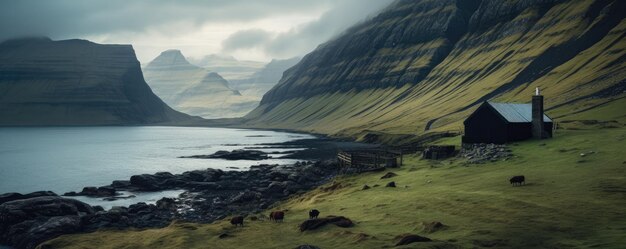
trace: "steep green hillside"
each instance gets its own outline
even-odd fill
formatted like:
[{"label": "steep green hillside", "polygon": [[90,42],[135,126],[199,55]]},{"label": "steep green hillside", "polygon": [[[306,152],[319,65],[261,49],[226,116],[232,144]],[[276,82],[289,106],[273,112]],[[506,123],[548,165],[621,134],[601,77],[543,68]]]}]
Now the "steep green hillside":
[{"label": "steep green hillside", "polygon": [[[288,209],[284,223],[246,220],[244,228],[235,228],[225,220],[212,224],[175,223],[163,229],[120,231],[111,230],[79,235],[65,235],[46,243],[47,248],[290,248],[302,244],[311,244],[324,248],[380,248],[391,247],[398,241],[395,237],[408,232],[432,238],[435,242],[413,244],[399,248],[620,248],[626,243],[626,217],[622,214],[626,201],[626,158],[623,153],[626,132],[625,128],[590,130],[558,130],[554,139],[522,142],[510,146],[514,157],[509,160],[476,165],[466,165],[462,159],[457,158],[441,161],[422,160],[416,155],[405,157],[405,166],[393,170],[398,176],[388,179],[379,179],[386,172],[380,172],[336,178],[334,182],[280,204],[262,213],[278,209]],[[331,225],[315,231],[299,232],[297,226],[308,217],[308,209],[320,209],[322,215],[345,215],[357,223],[353,228],[341,228]],[[423,230],[423,222],[438,221],[446,225],[445,229],[431,233]],[[509,177],[522,174],[527,177],[527,185],[513,188],[508,181]],[[382,187],[389,181],[396,181],[398,188]],[[460,142],[458,138],[440,142],[448,144]],[[231,237],[219,239],[221,233],[228,233]],[[373,188],[361,191],[365,183]]]},{"label": "steep green hillside", "polygon": [[[570,121],[592,116],[605,121],[613,119],[622,124],[626,123],[626,111],[623,107],[626,87],[626,2],[617,0],[596,0],[555,1],[521,0],[446,1],[434,0],[408,1],[401,0],[391,5],[377,16],[348,30],[341,36],[322,45],[285,73],[278,86],[265,95],[259,107],[246,116],[247,126],[296,129],[345,136],[358,136],[371,131],[402,134],[441,130],[461,130],[462,120],[485,100],[529,102],[535,87],[541,87],[546,99],[547,113],[558,121]],[[587,114],[601,108],[608,115]]]}]

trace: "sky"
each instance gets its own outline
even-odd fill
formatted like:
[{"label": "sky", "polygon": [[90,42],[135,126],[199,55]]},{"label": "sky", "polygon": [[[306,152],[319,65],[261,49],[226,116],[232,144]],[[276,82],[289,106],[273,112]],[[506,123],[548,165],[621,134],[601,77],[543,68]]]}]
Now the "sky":
[{"label": "sky", "polygon": [[32,36],[46,36],[56,40],[79,38],[106,44],[132,44],[140,61],[145,64],[167,49],[180,49],[186,57],[200,58],[205,55],[212,54],[231,55],[240,60],[268,61],[272,59],[283,59],[304,55],[322,43],[331,39],[349,27],[372,16],[391,3],[393,0],[187,0],[183,1],[163,0],[1,0],[0,4],[0,41],[13,38]]}]

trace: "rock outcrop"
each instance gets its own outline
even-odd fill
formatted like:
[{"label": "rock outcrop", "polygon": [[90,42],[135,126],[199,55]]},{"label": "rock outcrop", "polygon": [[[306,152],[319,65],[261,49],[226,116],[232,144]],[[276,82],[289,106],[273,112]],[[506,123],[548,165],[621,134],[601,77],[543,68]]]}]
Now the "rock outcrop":
[{"label": "rock outcrop", "polygon": [[395,246],[407,245],[408,244],[419,242],[429,242],[433,241],[429,238],[413,234],[404,234],[406,235],[397,236],[400,238],[399,242],[397,242]]},{"label": "rock outcrop", "polygon": [[[292,194],[309,190],[325,182],[338,173],[337,164],[330,162],[303,162],[296,165],[262,165],[252,166],[249,171],[226,171],[211,169],[190,171],[179,174],[173,174],[166,172],[161,172],[154,174],[133,175],[129,181],[114,181],[111,185],[99,187],[118,191],[156,191],[172,189],[184,189],[188,191],[175,200],[167,198],[159,201],[155,208],[169,210],[178,210],[170,217],[184,220],[205,222],[219,219],[230,213],[257,212],[278,200],[286,198]],[[78,193],[72,192],[64,194],[69,196],[82,195],[92,196],[87,192],[83,191]],[[106,226],[121,226],[125,224],[114,223]]]},{"label": "rock outcrop", "polygon": [[64,234],[94,231],[101,228],[122,228],[135,227],[139,228],[167,226],[172,220],[174,213],[171,207],[167,205],[168,199],[161,200],[155,205],[143,203],[134,204],[127,207],[115,207],[107,211],[98,206],[92,206],[74,199],[60,197],[50,192],[37,192],[25,195],[18,199],[0,204],[0,245],[8,245],[20,249],[24,248],[28,249],[33,248],[43,242]]},{"label": "rock outcrop", "polygon": [[[188,190],[176,198],[163,198],[154,204],[139,203],[124,207],[115,207],[106,211],[97,205],[93,207],[77,200],[58,196],[54,193],[42,191],[24,195],[15,193],[0,194],[0,245],[8,245],[18,248],[33,248],[42,242],[64,234],[94,231],[103,228],[134,228],[165,227],[174,219],[196,222],[211,222],[233,213],[252,213],[259,212],[275,202],[286,198],[293,194],[309,190],[324,183],[337,173],[337,165],[331,162],[303,163],[297,165],[264,165],[252,166],[250,171],[224,171],[212,169],[190,171],[175,175],[167,172],[131,176],[130,181],[114,181],[110,186],[94,187],[86,187],[80,193],[72,192],[65,194],[71,196],[80,195],[102,197],[120,191],[154,191],[170,189],[183,189]],[[347,228],[352,225],[351,220],[341,217],[328,217],[328,223]]]},{"label": "rock outcrop", "polygon": [[492,162],[502,160],[506,161],[513,157],[510,149],[508,149],[506,145],[492,144],[464,144],[461,149],[459,156],[460,157],[467,159],[466,163],[471,164],[478,164],[487,162],[491,161]]},{"label": "rock outcrop", "polygon": [[168,50],[163,52],[146,66],[143,70],[145,75],[146,80],[152,88],[157,96],[161,97],[166,103],[175,109],[190,114],[210,118],[237,117],[243,116],[258,104],[258,97],[252,97],[242,96],[238,91],[231,88],[228,81],[221,77],[219,74],[197,66],[190,64],[179,50]]},{"label": "rock outcrop", "polygon": [[626,2],[617,0],[576,1],[532,0],[499,1],[495,0],[401,0],[395,2],[376,16],[349,29],[335,39],[321,45],[284,74],[278,85],[265,95],[259,107],[246,116],[249,125],[255,127],[285,128],[356,137],[363,137],[372,132],[405,133],[459,129],[463,120],[483,101],[528,102],[536,87],[541,87],[548,113],[555,118],[574,117],[598,106],[619,109],[620,99],[626,95],[626,45],[623,38],[626,33]]},{"label": "rock outcrop", "polygon": [[155,96],[145,82],[133,49],[131,45],[102,45],[83,40],[73,40],[53,41],[47,38],[27,38],[6,41],[0,44],[0,125],[100,125],[145,124],[186,121],[193,119],[189,116],[173,110]]},{"label": "rock outcrop", "polygon": [[34,192],[27,194],[13,193],[9,193],[1,194],[0,197],[0,204],[2,204],[6,202],[17,200],[27,199],[36,197],[47,196],[57,196],[57,194],[53,192],[49,191],[36,191],[38,192]]},{"label": "rock outcrop", "polygon": [[218,151],[213,154],[207,155],[182,156],[179,158],[186,158],[209,159],[214,159],[219,158],[217,159],[236,160],[254,160],[252,161],[264,160],[270,158],[267,153],[262,151],[256,150],[234,150],[232,151]]},{"label": "rock outcrop", "polygon": [[326,225],[327,224],[333,224],[339,227],[345,228],[354,226],[354,223],[350,219],[343,216],[329,216],[315,219],[309,219],[303,222],[299,225],[299,229],[301,232],[309,230],[314,230]]},{"label": "rock outcrop", "polygon": [[73,199],[69,199],[56,196],[40,196],[35,197],[10,201],[0,204],[0,243],[7,244],[20,248],[33,248],[42,242],[62,234],[70,233],[78,231],[81,227],[81,217],[95,213],[94,209],[89,205]]}]

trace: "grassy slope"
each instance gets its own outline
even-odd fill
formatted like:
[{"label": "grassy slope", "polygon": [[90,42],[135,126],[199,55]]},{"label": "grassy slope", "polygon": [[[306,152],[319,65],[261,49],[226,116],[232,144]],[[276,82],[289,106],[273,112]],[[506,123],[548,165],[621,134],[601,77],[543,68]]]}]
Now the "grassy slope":
[{"label": "grassy slope", "polygon": [[[433,120],[432,130],[462,130],[462,120],[478,106],[459,111],[486,94],[511,81],[536,59],[550,48],[575,39],[580,36],[598,19],[590,20],[582,18],[594,1],[566,1],[541,14],[535,9],[527,9],[511,22],[496,25],[484,33],[466,35],[445,59],[434,68],[426,78],[418,84],[401,88],[375,89],[358,92],[330,93],[306,99],[292,99],[279,104],[269,112],[265,112],[268,106],[262,106],[247,116],[252,119],[248,125],[255,127],[286,128],[343,136],[355,137],[364,130],[369,130],[395,134],[408,134],[423,133],[428,122]],[[626,42],[622,39],[626,29],[626,20],[622,20],[601,40],[564,63],[552,69],[543,76],[493,97],[497,101],[529,102],[535,87],[540,86],[545,97],[549,115],[560,120],[578,119],[577,114],[587,108],[625,98],[626,94],[622,93],[610,98],[593,98],[587,97],[599,90],[618,83],[626,77],[625,64],[618,61],[626,55]],[[524,19],[535,20],[526,32],[517,32],[490,43],[475,42],[517,27],[516,22]],[[405,65],[410,67],[423,63],[416,61]],[[403,53],[382,50],[378,53]],[[622,108],[621,115],[626,115],[626,111]],[[406,62],[398,61],[399,66]]]},{"label": "grassy slope", "polygon": [[[432,238],[437,242],[410,245],[402,248],[465,248],[492,245],[497,248],[513,248],[522,246],[526,248],[547,247],[553,248],[578,247],[618,248],[626,243],[626,217],[622,214],[626,203],[626,157],[623,153],[626,136],[626,128],[592,130],[559,130],[554,139],[542,141],[529,141],[510,146],[517,157],[510,160],[466,167],[460,159],[437,161],[420,160],[416,155],[408,157],[404,166],[394,170],[399,176],[392,178],[398,184],[398,188],[378,187],[363,191],[359,189],[364,185],[385,184],[390,180],[380,180],[381,173],[373,173],[337,178],[342,188],[326,191],[320,188],[282,203],[276,208],[289,209],[284,223],[277,224],[266,221],[247,221],[245,228],[234,228],[225,221],[209,224],[175,223],[166,228],[137,231],[101,231],[95,233],[63,236],[46,243],[54,247],[81,248],[289,248],[308,243],[325,248],[379,248],[393,245],[398,234],[415,233]],[[358,224],[352,228],[326,227],[319,230],[301,233],[297,229],[297,225],[307,218],[307,209],[318,208],[323,216],[332,214],[348,216]],[[440,221],[450,227],[445,230],[429,234],[422,232],[422,221]],[[525,187],[510,187],[508,177],[520,174],[526,175],[528,182]],[[225,231],[235,236],[224,240],[216,237]],[[443,143],[459,143],[459,138],[447,138]],[[579,153],[597,152],[583,157]]]}]

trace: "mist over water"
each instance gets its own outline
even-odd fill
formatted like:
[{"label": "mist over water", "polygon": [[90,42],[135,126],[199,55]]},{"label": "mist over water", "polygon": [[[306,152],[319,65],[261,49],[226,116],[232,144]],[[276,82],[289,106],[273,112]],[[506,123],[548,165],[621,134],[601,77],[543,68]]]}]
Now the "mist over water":
[{"label": "mist over water", "polygon": [[[177,157],[204,154],[211,154],[219,150],[229,150],[239,149],[256,144],[282,142],[313,137],[308,135],[269,131],[216,128],[182,127],[38,127],[36,128],[0,128],[0,193],[13,192],[26,193],[42,190],[50,190],[60,194],[70,191],[80,191],[83,187],[108,185],[114,180],[128,180],[132,175],[165,171],[176,174],[191,170],[211,168],[226,170],[247,170],[251,165],[292,163],[296,160],[282,159],[271,159],[259,161],[230,161],[219,159],[191,159]],[[275,148],[270,151],[280,151]]]}]

